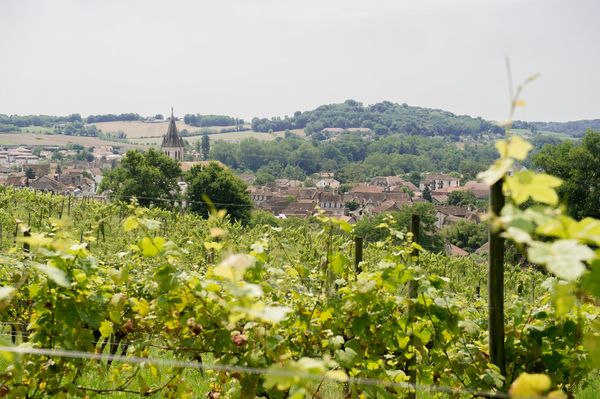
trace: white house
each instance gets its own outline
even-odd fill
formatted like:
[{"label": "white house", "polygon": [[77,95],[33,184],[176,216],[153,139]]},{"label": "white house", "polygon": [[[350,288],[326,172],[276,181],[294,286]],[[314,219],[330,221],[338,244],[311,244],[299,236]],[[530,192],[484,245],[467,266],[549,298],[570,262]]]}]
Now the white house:
[{"label": "white house", "polygon": [[332,178],[326,178],[320,180],[316,182],[315,186],[318,188],[322,189],[329,188],[336,189],[340,187],[340,182]]}]

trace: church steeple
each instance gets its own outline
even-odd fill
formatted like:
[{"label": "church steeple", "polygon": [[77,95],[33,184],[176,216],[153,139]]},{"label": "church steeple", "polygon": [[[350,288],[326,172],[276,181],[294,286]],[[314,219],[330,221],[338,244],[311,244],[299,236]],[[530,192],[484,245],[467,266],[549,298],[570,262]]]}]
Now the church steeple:
[{"label": "church steeple", "polygon": [[171,116],[168,128],[167,134],[163,136],[163,140],[161,146],[161,151],[170,157],[178,161],[183,161],[184,145],[182,138],[179,135],[177,131],[176,123],[173,111],[173,108],[171,108]]}]

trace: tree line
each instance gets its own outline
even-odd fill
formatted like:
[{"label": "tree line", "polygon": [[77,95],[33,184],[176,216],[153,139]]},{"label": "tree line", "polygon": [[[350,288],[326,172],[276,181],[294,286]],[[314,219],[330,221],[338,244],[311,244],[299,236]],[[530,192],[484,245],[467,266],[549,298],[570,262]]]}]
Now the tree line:
[{"label": "tree line", "polygon": [[541,122],[513,121],[513,128],[518,129],[527,129],[534,133],[538,131],[547,131],[563,133],[576,137],[583,137],[588,129],[600,131],[600,119],[595,119],[591,120],[582,120],[563,122]]},{"label": "tree line", "polygon": [[190,114],[186,114],[184,117],[184,122],[189,125],[198,127],[221,126],[229,126],[240,125],[244,124],[244,120],[239,118],[232,117],[224,115],[212,115]]},{"label": "tree line", "polygon": [[291,117],[256,118],[252,119],[252,129],[259,132],[278,131],[289,129],[304,129],[308,135],[318,135],[324,128],[369,128],[379,136],[383,136],[395,133],[429,136],[441,135],[452,136],[476,136],[487,133],[496,134],[502,134],[502,128],[479,117],[475,118],[465,115],[459,116],[447,111],[412,106],[385,101],[371,105],[366,106],[354,100],[348,100],[343,103],[337,104],[322,105],[313,110],[304,112],[298,111]]},{"label": "tree line", "polygon": [[376,175],[396,175],[414,172],[457,172],[464,175],[466,179],[471,179],[496,157],[492,144],[465,145],[465,150],[458,149],[455,142],[448,138],[397,134],[371,141],[357,133],[348,133],[340,136],[338,140],[326,142],[315,140],[307,140],[292,136],[267,142],[249,138],[236,143],[215,140],[210,149],[210,158],[218,160],[234,169],[255,173],[259,182],[267,182],[276,178],[288,178],[302,180],[308,175],[322,171],[334,172],[337,179],[343,182],[360,182]]}]

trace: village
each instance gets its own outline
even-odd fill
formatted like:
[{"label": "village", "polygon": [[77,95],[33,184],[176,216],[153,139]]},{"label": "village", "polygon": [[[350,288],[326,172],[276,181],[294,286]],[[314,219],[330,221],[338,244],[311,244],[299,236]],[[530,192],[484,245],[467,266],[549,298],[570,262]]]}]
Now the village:
[{"label": "village", "polygon": [[[256,208],[269,212],[281,219],[293,217],[307,218],[319,210],[329,216],[354,224],[363,218],[383,213],[396,211],[416,203],[430,201],[422,196],[426,190],[431,203],[435,206],[437,220],[435,226],[438,230],[462,220],[480,222],[485,211],[471,206],[467,207],[448,205],[448,198],[451,192],[463,191],[472,193],[476,199],[485,200],[489,195],[489,189],[485,184],[470,180],[462,185],[460,179],[451,175],[430,173],[424,175],[418,186],[401,176],[376,176],[367,181],[356,184],[343,186],[335,177],[334,172],[321,172],[308,177],[305,181],[286,179],[278,179],[267,185],[254,185],[256,177],[251,173],[242,173],[237,176],[248,185],[248,191]],[[97,192],[104,171],[115,168],[122,156],[112,145],[88,149],[92,157],[82,160],[74,159],[78,150],[53,147],[39,149],[26,146],[11,147],[0,147],[0,185],[58,194],[86,197],[94,197],[100,200],[107,200],[107,193]],[[163,152],[179,161],[183,171],[206,161],[182,161],[183,148],[179,148],[176,129],[169,129],[162,147]],[[450,244],[446,251],[454,255],[465,256],[467,252]],[[182,180],[179,185],[183,194],[186,190],[186,183]],[[170,150],[170,142],[177,150]],[[180,205],[185,208],[185,200]]]}]

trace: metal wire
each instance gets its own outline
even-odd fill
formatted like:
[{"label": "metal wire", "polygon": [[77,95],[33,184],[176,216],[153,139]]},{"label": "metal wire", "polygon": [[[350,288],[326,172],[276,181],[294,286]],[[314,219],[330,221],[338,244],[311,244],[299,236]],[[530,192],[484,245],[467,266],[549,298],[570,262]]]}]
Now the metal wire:
[{"label": "metal wire", "polygon": [[349,377],[343,380],[327,374],[320,374],[287,370],[283,368],[279,369],[271,369],[209,363],[194,361],[186,361],[171,359],[103,354],[55,349],[4,346],[0,346],[0,352],[5,352],[38,356],[49,356],[80,359],[97,360],[143,365],[150,364],[162,367],[187,368],[209,371],[224,371],[258,375],[268,375],[318,381],[329,380],[335,382],[345,382],[363,385],[376,386],[441,393],[456,394],[462,393],[480,397],[506,399],[511,398],[508,393],[496,391],[483,391],[465,388],[457,388],[448,386],[415,384],[404,382],[397,382],[368,378]]}]

